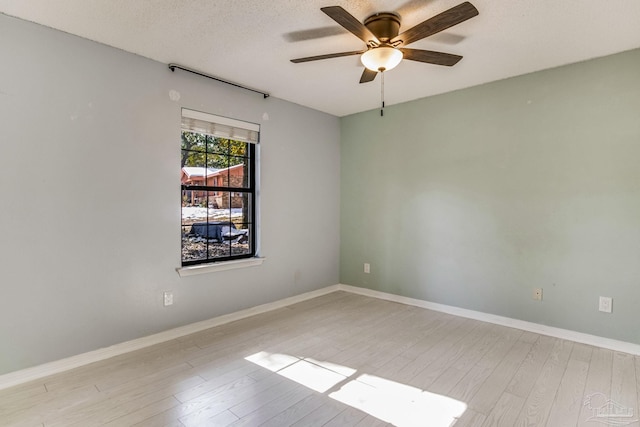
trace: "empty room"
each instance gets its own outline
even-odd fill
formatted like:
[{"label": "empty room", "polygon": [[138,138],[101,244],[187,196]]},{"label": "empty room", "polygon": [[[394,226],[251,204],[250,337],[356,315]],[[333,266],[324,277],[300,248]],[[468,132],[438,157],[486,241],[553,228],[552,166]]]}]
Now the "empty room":
[{"label": "empty room", "polygon": [[347,2],[298,1],[0,0],[0,269],[0,426],[478,426],[640,426],[640,1],[603,1],[414,0]]}]

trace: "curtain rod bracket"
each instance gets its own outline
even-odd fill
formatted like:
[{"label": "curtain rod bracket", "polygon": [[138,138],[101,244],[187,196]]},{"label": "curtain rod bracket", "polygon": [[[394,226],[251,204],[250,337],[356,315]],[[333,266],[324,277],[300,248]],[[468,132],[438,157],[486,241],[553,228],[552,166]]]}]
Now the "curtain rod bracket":
[{"label": "curtain rod bracket", "polygon": [[268,98],[271,94],[258,90],[254,89],[232,82],[192,69],[173,63],[169,63],[168,68],[173,72],[175,72],[175,69],[179,69],[185,71],[198,75],[223,83],[246,90],[257,93],[263,95],[264,99]]}]

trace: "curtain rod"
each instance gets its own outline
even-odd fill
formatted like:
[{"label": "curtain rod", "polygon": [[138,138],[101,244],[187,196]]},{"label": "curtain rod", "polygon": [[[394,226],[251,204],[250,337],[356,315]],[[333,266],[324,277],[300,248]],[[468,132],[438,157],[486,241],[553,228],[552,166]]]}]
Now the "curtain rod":
[{"label": "curtain rod", "polygon": [[183,70],[204,77],[233,86],[250,91],[263,95],[264,99],[268,98],[271,94],[265,92],[247,87],[233,82],[227,81],[217,77],[192,69],[173,63],[168,64],[169,69],[173,72],[177,69]]}]

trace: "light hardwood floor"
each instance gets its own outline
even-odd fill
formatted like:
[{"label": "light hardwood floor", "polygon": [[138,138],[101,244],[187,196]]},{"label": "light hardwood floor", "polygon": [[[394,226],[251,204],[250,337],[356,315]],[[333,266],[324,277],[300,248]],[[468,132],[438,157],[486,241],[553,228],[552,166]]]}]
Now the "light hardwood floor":
[{"label": "light hardwood floor", "polygon": [[[622,425],[639,426],[640,357],[423,309],[342,292],[337,292],[66,372],[39,381],[0,391],[0,425],[5,426],[257,426],[372,426],[395,425],[438,427],[443,426],[591,426]],[[610,418],[593,418],[599,408],[619,410]]]}]

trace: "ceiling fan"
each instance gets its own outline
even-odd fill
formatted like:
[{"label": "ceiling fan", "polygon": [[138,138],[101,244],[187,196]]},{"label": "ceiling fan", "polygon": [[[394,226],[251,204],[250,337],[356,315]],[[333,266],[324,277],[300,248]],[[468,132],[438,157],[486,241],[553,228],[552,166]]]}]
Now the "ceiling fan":
[{"label": "ceiling fan", "polygon": [[340,25],[366,43],[366,49],[357,51],[351,51],[292,59],[292,63],[299,63],[353,55],[361,55],[361,60],[365,68],[359,83],[366,83],[374,80],[378,72],[388,71],[396,66],[404,59],[446,66],[454,66],[463,56],[440,52],[402,47],[437,33],[465,21],[479,14],[478,10],[469,2],[464,2],[437,15],[399,34],[401,19],[398,14],[390,12],[377,13],[369,17],[362,23],[340,6],[323,7],[321,10]]}]

